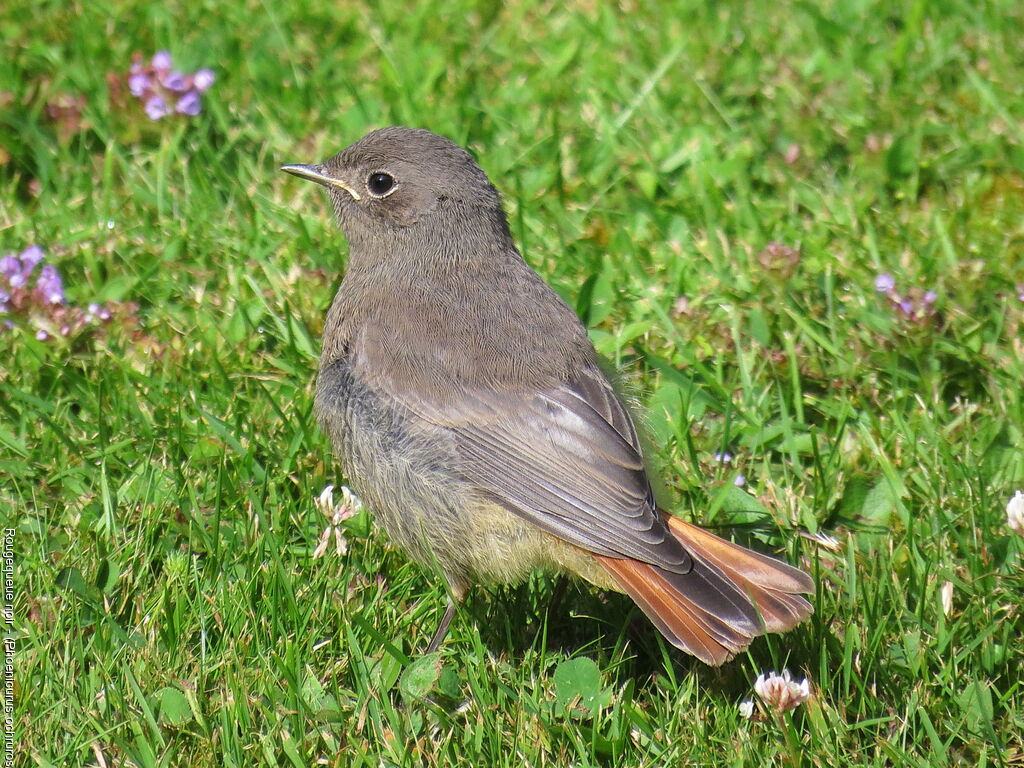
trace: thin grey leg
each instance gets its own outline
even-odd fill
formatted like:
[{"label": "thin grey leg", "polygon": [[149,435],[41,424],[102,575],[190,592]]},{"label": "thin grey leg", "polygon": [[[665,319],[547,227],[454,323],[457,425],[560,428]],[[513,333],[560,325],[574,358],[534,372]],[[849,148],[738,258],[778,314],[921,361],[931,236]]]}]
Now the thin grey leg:
[{"label": "thin grey leg", "polygon": [[435,653],[446,636],[451,622],[455,615],[457,607],[457,603],[453,600],[449,598],[446,610],[438,627],[426,650],[426,654]]},{"label": "thin grey leg", "polygon": [[555,587],[552,592],[552,595],[549,601],[547,611],[549,617],[558,611],[564,598],[569,582],[568,577],[564,574],[559,574]]}]

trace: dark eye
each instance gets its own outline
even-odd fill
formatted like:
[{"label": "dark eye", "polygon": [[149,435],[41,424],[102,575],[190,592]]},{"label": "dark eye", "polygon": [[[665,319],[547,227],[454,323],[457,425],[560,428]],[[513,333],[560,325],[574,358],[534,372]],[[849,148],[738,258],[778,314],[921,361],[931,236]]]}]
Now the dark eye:
[{"label": "dark eye", "polygon": [[367,188],[371,194],[378,197],[382,197],[391,191],[395,185],[395,178],[386,172],[374,172],[368,177],[367,184]]}]

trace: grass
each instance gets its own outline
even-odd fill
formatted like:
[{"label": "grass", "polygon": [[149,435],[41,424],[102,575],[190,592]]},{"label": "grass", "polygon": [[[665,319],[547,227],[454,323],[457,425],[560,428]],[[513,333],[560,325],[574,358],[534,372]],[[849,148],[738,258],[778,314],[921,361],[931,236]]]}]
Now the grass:
[{"label": "grass", "polygon": [[[420,4],[37,2],[0,9],[0,253],[39,243],[64,276],[69,302],[134,302],[138,325],[119,320],[102,333],[38,342],[29,322],[0,335],[0,522],[16,529],[16,765],[307,766],[1021,765],[1024,724],[1024,543],[1006,527],[1005,503],[1024,482],[1024,300],[1024,144],[1020,4],[953,0],[906,2],[603,4],[425,2]],[[444,591],[359,515],[345,523],[348,554],[311,558],[325,524],[312,502],[326,483],[343,481],[311,416],[311,390],[322,320],[346,257],[321,191],[277,172],[278,164],[320,160],[376,127],[396,123],[425,126],[470,146],[504,195],[514,233],[530,263],[580,311],[600,351],[625,371],[644,413],[668,503],[678,513],[805,564],[819,583],[814,619],[790,634],[762,639],[730,665],[714,671],[669,648],[626,599],[575,586],[549,611],[553,580],[539,576],[519,588],[477,590],[456,620],[440,661],[418,657],[444,607]],[[135,102],[112,106],[105,75],[165,47],[186,70],[210,65],[218,76],[199,117],[149,123]],[[813,699],[787,719],[737,713],[759,671],[785,667],[812,680]],[[936,292],[935,312],[908,320],[873,285],[885,271],[902,294]],[[84,95],[81,119],[48,117],[47,103]],[[834,550],[800,537],[799,531],[836,537]]]}]

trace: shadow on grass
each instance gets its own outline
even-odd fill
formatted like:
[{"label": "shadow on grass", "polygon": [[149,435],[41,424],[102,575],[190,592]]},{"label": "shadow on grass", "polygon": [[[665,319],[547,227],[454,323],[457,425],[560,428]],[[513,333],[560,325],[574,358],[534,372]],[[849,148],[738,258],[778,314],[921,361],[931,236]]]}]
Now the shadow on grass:
[{"label": "shadow on grass", "polygon": [[[514,658],[523,658],[532,652],[566,657],[593,656],[602,667],[614,666],[619,680],[633,679],[640,689],[660,686],[659,678],[667,676],[676,679],[696,675],[705,687],[719,691],[724,697],[733,698],[749,694],[753,682],[749,666],[761,671],[778,670],[785,666],[800,676],[799,670],[812,669],[815,662],[812,624],[806,623],[784,635],[757,638],[748,650],[720,668],[710,667],[666,642],[651,622],[627,596],[597,589],[579,580],[536,575],[522,586],[475,590],[465,604],[483,644],[496,653],[505,653]],[[560,583],[566,586],[559,598]]]}]

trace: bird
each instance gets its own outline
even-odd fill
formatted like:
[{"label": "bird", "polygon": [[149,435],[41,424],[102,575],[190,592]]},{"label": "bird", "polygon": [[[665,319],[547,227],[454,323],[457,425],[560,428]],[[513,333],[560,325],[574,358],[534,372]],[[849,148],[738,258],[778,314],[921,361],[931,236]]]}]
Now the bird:
[{"label": "bird", "polygon": [[425,652],[437,652],[464,597],[475,585],[516,584],[536,570],[577,576],[597,587],[627,594],[671,644],[712,666],[726,663],[761,634],[788,630],[812,615],[810,575],[773,557],[739,546],[661,509],[656,502],[635,421],[602,365],[583,323],[565,301],[528,265],[515,245],[497,189],[466,148],[428,130],[395,126],[373,131],[319,164],[287,164],[282,170],[325,187],[349,250],[345,273],[325,319],[315,391],[315,414],[349,483],[393,541],[418,563],[444,575],[449,595],[445,613]]}]

